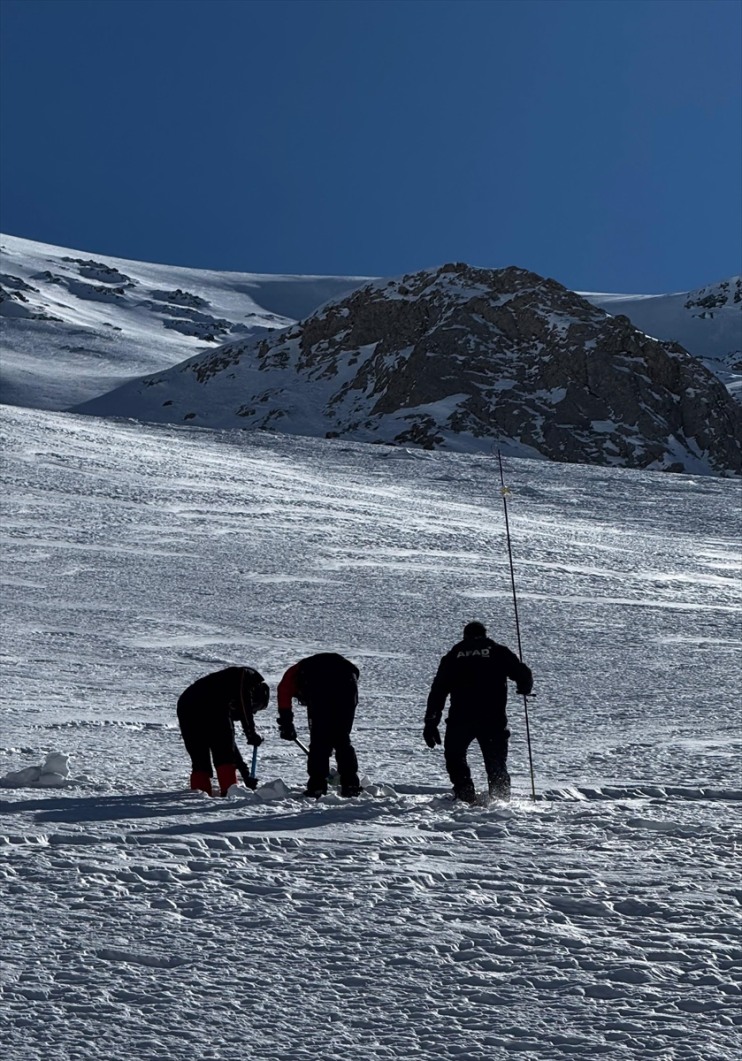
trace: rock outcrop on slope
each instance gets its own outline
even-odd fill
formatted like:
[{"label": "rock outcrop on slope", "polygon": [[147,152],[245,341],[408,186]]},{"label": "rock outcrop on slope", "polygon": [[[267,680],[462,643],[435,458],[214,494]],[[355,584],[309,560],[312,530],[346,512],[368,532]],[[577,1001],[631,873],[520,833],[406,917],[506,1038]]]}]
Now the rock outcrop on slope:
[{"label": "rock outcrop on slope", "polygon": [[556,282],[519,268],[488,270],[450,263],[438,269],[364,285],[345,297],[327,304],[298,324],[260,339],[232,342],[165,372],[131,383],[80,408],[84,411],[211,426],[237,426],[465,451],[490,450],[495,443],[512,452],[558,460],[632,467],[727,474],[742,471],[742,411],[716,377],[678,344],[658,341],[637,330],[625,315],[612,316]]},{"label": "rock outcrop on slope", "polygon": [[624,314],[643,332],[663,341],[671,340],[682,344],[686,350],[701,360],[726,386],[738,402],[742,403],[742,277],[735,276],[690,292],[658,295],[583,294],[587,300],[611,314]]}]

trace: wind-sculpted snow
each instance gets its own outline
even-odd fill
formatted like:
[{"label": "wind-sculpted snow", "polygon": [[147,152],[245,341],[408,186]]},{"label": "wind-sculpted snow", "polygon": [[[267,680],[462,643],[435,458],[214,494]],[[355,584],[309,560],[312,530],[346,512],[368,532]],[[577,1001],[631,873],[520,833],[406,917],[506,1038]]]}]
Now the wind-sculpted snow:
[{"label": "wind-sculpted snow", "polygon": [[[365,1061],[613,1058],[631,1061],[733,1061],[740,1046],[740,892],[735,850],[740,828],[738,484],[729,481],[508,459],[506,475],[525,658],[536,674],[536,695],[529,703],[538,799],[531,801],[521,702],[511,699],[513,802],[460,808],[448,796],[441,753],[428,751],[420,740],[425,699],[438,659],[470,618],[483,619],[497,639],[516,644],[499,486],[494,459],[278,436],[153,427],[9,408],[3,413],[3,665],[0,778],[43,764],[50,751],[69,758],[64,787],[0,788],[0,916],[4,1053],[15,1061],[263,1059],[267,1061]],[[275,734],[275,700],[257,721],[267,739],[258,752],[259,789],[216,801],[185,789],[189,767],[175,723],[176,695],[197,676],[234,661],[256,665],[274,686],[288,663],[320,647],[342,650],[362,669],[356,745],[369,790],[357,799],[302,800],[304,755]],[[483,788],[481,760],[471,751],[477,786]]]},{"label": "wind-sculpted snow", "polygon": [[[5,994],[12,1057],[83,1057],[93,1036],[101,1055],[122,1060],[133,1053],[150,1058],[235,1057],[247,1041],[252,1055],[268,1058],[459,1058],[528,1057],[733,1058],[739,1027],[735,926],[738,903],[729,829],[685,804],[618,799],[590,806],[518,800],[508,808],[455,810],[437,796],[399,796],[313,806],[296,799],[267,804],[237,799],[215,806],[186,794],[18,802],[14,816],[34,823],[34,833],[12,838],[13,926]],[[26,965],[21,956],[37,952],[44,960]]]}]

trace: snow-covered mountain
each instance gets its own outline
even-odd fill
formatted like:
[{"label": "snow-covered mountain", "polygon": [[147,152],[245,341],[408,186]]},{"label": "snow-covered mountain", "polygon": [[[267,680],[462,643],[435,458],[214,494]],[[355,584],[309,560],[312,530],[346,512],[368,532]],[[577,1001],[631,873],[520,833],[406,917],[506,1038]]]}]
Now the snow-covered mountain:
[{"label": "snow-covered mountain", "polygon": [[177,364],[197,352],[216,346],[230,338],[250,336],[285,327],[314,310],[318,305],[357,286],[364,278],[266,275],[219,272],[149,264],[63,248],[5,235],[0,237],[0,321],[2,348],[0,363],[0,399],[5,403],[61,410],[105,392],[130,379]]},{"label": "snow-covered mountain", "polygon": [[276,430],[289,433],[469,451],[491,451],[494,442],[510,453],[574,462],[718,473],[742,471],[742,410],[716,377],[682,347],[645,336],[624,315],[612,316],[562,286],[521,269],[488,270],[453,264],[392,280],[373,281],[325,305],[296,326],[272,334],[234,341],[168,370],[131,383],[78,407],[83,412],[203,426]]},{"label": "snow-covered mountain", "polygon": [[[2,235],[0,239],[0,327],[1,333],[0,396],[5,403],[60,410],[94,397],[138,376],[165,369],[232,337],[251,335],[293,324],[312,313],[325,302],[351,291],[372,278],[275,275],[209,271],[139,262]],[[696,291],[664,295],[634,295],[580,292],[584,298],[610,313],[626,315],[638,328],[655,338],[677,342],[703,361],[738,393],[742,385],[742,278],[736,277]]]},{"label": "snow-covered mountain", "polygon": [[[0,921],[4,1047],[12,1061],[105,1057],[107,1061],[263,1060],[486,1061],[514,1056],[532,1061],[736,1059],[739,1051],[737,902],[739,623],[738,483],[721,479],[522,459],[505,461],[524,656],[536,675],[536,698],[529,701],[537,799],[531,799],[522,702],[510,697],[512,803],[461,807],[451,802],[442,753],[424,748],[421,731],[426,696],[439,659],[471,618],[483,619],[497,639],[516,647],[511,578],[495,460],[489,456],[261,433],[118,421],[5,404],[0,410],[3,681],[0,685]],[[274,690],[287,665],[328,647],[344,652],[361,667],[361,690],[354,735],[366,787],[357,799],[304,800],[305,758],[276,732],[273,705],[259,720],[258,788],[215,800],[186,790],[190,765],[176,726],[175,700],[192,680],[228,664],[257,665]],[[288,348],[313,388],[349,382],[331,376],[344,328],[359,338],[389,313],[410,341],[421,319],[439,309],[435,367],[465,316],[476,358],[495,324],[517,350],[528,327],[568,345],[581,331],[630,340],[664,388],[667,374],[694,371],[682,351],[660,348],[554,284],[546,315],[538,277],[515,270],[511,300],[481,290],[467,310],[455,292],[470,288],[454,270],[429,281],[430,302],[377,282],[352,318],[337,301],[265,344],[277,362]],[[70,295],[68,323],[6,316],[7,333],[39,348],[20,392],[31,397],[85,382],[92,355],[71,353],[61,332],[86,311],[85,343],[94,341],[102,314],[120,312],[122,356],[160,356],[159,340],[199,344],[167,327],[153,309],[72,296],[72,274],[49,289]],[[358,355],[381,400],[393,386],[378,345]],[[218,291],[161,274],[158,290],[220,302]],[[28,278],[8,303],[43,315],[42,282]],[[400,373],[394,387],[439,386],[434,372]],[[239,341],[214,352],[215,380],[238,349]],[[88,254],[69,269],[120,268]],[[469,756],[478,790],[485,786],[477,745]],[[272,293],[299,299],[309,291],[288,281]],[[298,732],[306,738],[306,714],[297,708]]]},{"label": "snow-covered mountain", "polygon": [[[633,349],[654,352],[646,379],[614,344],[630,334],[625,317],[648,335],[679,342],[734,390],[739,388],[742,323],[742,280],[735,278],[692,293],[657,296],[586,294],[582,303],[554,282],[536,278],[532,297],[525,299],[520,278],[534,275],[518,269],[497,271],[513,281],[512,299],[501,283],[489,308],[497,320],[477,315],[477,299],[490,297],[480,278],[494,272],[453,266],[394,281],[346,277],[305,277],[213,272],[135,262],[3,236],[0,242],[0,398],[6,403],[221,426],[265,426],[274,429],[469,449],[491,447],[493,439],[510,453],[713,471],[738,468],[737,418],[711,386],[677,350],[666,352],[674,366],[666,380],[655,346],[633,333]],[[376,322],[336,327],[339,312],[356,312],[364,298],[350,298],[362,285],[378,307],[388,304]],[[427,277],[448,275],[449,308],[437,304]],[[621,326],[589,314],[588,303],[613,315]],[[418,296],[427,305],[408,334]],[[431,312],[432,345],[426,353],[426,312]],[[338,310],[316,310],[346,295]],[[295,340],[302,346],[302,356],[293,359]],[[206,368],[189,359],[204,354]],[[399,313],[408,319],[398,331]]]}]

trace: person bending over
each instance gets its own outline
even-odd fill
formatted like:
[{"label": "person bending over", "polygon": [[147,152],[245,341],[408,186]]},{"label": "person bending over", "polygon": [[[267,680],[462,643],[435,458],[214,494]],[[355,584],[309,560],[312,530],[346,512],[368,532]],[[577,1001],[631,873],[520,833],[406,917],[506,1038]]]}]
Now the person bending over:
[{"label": "person bending over", "polygon": [[235,722],[239,721],[249,745],[259,746],[263,739],[255,729],[254,714],[266,708],[270,697],[269,689],[261,674],[252,667],[234,666],[207,675],[197,680],[182,693],[177,702],[177,715],[182,737],[192,764],[190,788],[212,794],[211,780],[215,769],[222,797],[226,795],[231,785],[236,784],[236,773],[238,768],[247,786],[254,789],[256,782],[250,775],[236,742]]},{"label": "person bending over", "polygon": [[358,698],[359,668],[339,654],[330,652],[317,654],[301,660],[286,671],[277,688],[278,718],[280,736],[287,740],[296,740],[292,702],[293,698],[306,706],[310,733],[309,753],[307,762],[308,780],[305,795],[319,798],[327,792],[330,757],[334,750],[340,779],[340,794],[346,797],[357,796],[361,791],[356,753],[351,742],[351,735]]}]

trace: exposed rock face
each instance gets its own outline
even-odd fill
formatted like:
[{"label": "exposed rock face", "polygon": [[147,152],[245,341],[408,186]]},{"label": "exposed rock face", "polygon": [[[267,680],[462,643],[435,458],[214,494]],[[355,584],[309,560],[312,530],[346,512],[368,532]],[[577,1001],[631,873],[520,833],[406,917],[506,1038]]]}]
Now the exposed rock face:
[{"label": "exposed rock face", "polygon": [[[323,306],[303,322],[262,340],[230,343],[145,382],[170,403],[167,420],[184,419],[183,400],[203,424],[227,425],[233,415],[245,426],[464,450],[490,449],[494,443],[519,447],[522,452],[558,460],[648,468],[736,473],[742,471],[742,411],[715,377],[680,346],[647,337],[622,316],[613,317],[557,283],[517,267],[494,271],[453,263],[432,271],[366,284],[343,299]],[[224,404],[200,403],[196,389],[223,395]],[[200,386],[184,391],[173,384],[185,372]],[[152,415],[128,408],[125,415]]]},{"label": "exposed rock face", "polygon": [[684,306],[701,316],[705,313],[712,316],[715,311],[730,305],[742,303],[742,277],[735,277],[689,294]]},{"label": "exposed rock face", "polygon": [[664,342],[678,342],[718,377],[737,401],[742,405],[742,277],[735,276],[690,292],[658,295],[583,294],[590,303],[613,315],[625,314],[639,330]]}]

